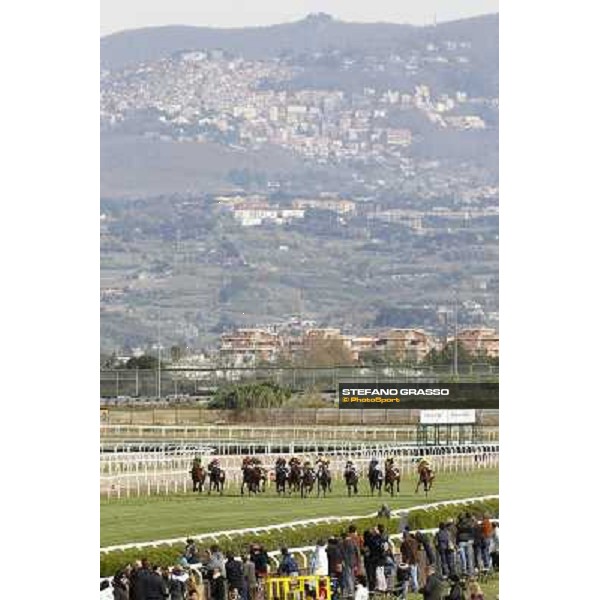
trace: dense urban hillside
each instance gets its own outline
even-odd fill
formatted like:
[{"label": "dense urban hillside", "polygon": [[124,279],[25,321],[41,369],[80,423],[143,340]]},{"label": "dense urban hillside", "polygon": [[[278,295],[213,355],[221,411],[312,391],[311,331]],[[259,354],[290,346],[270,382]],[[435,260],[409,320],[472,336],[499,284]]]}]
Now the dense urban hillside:
[{"label": "dense urban hillside", "polygon": [[121,32],[101,39],[101,145],[102,343],[105,351],[154,345],[159,334],[164,341],[196,347],[213,345],[220,332],[237,326],[280,325],[294,319],[359,332],[384,327],[421,327],[440,331],[446,326],[449,307],[458,299],[461,324],[498,326],[498,18],[496,14],[426,27],[401,25],[345,23],[319,13],[292,24],[231,30],[173,26]]}]

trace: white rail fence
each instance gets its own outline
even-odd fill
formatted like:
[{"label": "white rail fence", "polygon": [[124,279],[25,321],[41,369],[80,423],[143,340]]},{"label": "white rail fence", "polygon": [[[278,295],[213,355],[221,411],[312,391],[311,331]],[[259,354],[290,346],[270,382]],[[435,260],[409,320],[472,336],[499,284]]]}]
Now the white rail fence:
[{"label": "white rail fence", "polygon": [[[342,442],[349,439],[360,441],[414,442],[417,421],[413,424],[401,424],[377,425],[373,424],[357,425],[315,425],[311,426],[293,425],[272,427],[268,426],[230,425],[159,425],[136,423],[111,424],[101,423],[100,428],[101,438],[106,439],[137,436],[137,439],[182,439],[231,441],[242,440],[247,445],[257,442],[282,443],[292,439],[300,443],[308,441],[321,442]],[[498,426],[481,424],[479,434],[483,443],[498,442]],[[459,436],[458,431],[453,431],[451,437],[455,442]]]},{"label": "white rail fence", "polygon": [[[333,524],[354,521],[367,518],[373,518],[377,516],[377,511],[364,515],[329,516],[289,522],[265,526],[221,531],[188,535],[184,537],[143,542],[137,542],[100,548],[100,553],[106,553],[131,549],[140,549],[168,545],[185,544],[187,539],[192,538],[197,542],[208,541],[216,542],[220,539],[225,538],[230,539],[234,537],[248,534],[257,535],[274,531],[282,532],[288,529],[292,531],[299,528],[321,524]],[[432,510],[445,506],[461,506],[487,500],[500,499],[498,494],[443,501],[399,509],[391,510],[392,516],[408,516],[410,512],[418,510]]]},{"label": "white rail fence", "polygon": [[[125,466],[122,470],[113,475],[101,475],[100,480],[100,495],[109,499],[115,499],[153,495],[168,495],[192,492],[192,484],[190,474],[191,458],[175,457],[160,459],[150,457],[143,460],[137,460]],[[454,473],[475,471],[480,469],[497,468],[499,464],[499,452],[479,452],[432,456],[433,467],[437,473]],[[226,456],[220,458],[220,462],[226,473],[226,491],[234,490],[237,494],[241,485],[242,477],[240,457]],[[414,479],[416,475],[414,457],[406,456],[396,456],[395,463],[400,470],[402,480]],[[343,472],[347,457],[331,459],[330,468],[333,479],[339,482],[343,477]],[[360,485],[365,487],[369,458],[353,458],[360,476]],[[263,455],[263,464],[270,468],[267,486],[274,486],[272,467],[278,455]],[[314,460],[314,456],[300,457]]]}]

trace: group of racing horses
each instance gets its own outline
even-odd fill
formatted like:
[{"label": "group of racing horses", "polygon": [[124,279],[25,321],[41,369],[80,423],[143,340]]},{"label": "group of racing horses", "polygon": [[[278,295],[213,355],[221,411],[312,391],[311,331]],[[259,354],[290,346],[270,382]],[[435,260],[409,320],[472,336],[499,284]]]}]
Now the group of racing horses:
[{"label": "group of racing horses", "polygon": [[[278,495],[297,493],[303,498],[312,494],[316,485],[317,497],[325,496],[332,491],[332,480],[328,458],[318,458],[314,468],[309,461],[302,462],[298,457],[293,457],[288,460],[280,456],[275,463],[274,476],[275,488]],[[393,458],[386,458],[382,469],[379,459],[374,458],[370,461],[367,474],[371,495],[382,495],[382,489],[393,496],[400,491],[401,473]],[[193,491],[202,493],[208,478],[208,495],[213,491],[223,494],[226,474],[216,457],[210,461],[205,470],[200,459],[195,459],[190,472],[193,484]],[[263,466],[258,457],[245,457],[242,462],[242,470],[241,495],[255,495],[265,491],[269,470]],[[417,465],[418,477],[416,494],[422,484],[426,495],[431,489],[435,476],[431,465],[427,459],[421,459]],[[349,496],[358,494],[358,485],[360,474],[352,461],[347,460],[343,474]]]}]

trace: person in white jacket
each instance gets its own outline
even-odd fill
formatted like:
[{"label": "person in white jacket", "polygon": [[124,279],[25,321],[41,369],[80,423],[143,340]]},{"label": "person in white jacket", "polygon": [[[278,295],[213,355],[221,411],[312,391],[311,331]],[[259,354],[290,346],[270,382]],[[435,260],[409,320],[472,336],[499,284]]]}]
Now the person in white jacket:
[{"label": "person in white jacket", "polygon": [[354,600],[369,600],[369,591],[367,585],[366,579],[363,575],[358,575],[356,582],[356,587],[355,591]]},{"label": "person in white jacket", "polygon": [[311,562],[311,572],[313,575],[326,576],[328,575],[328,559],[326,551],[326,546],[324,540],[318,540],[313,555]]}]

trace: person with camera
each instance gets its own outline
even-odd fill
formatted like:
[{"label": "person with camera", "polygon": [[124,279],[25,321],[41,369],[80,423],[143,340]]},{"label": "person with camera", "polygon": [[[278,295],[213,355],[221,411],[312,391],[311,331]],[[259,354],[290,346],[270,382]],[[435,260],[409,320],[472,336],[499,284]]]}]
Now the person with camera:
[{"label": "person with camera", "polygon": [[408,592],[409,581],[411,580],[411,576],[410,567],[407,563],[400,562],[397,567],[396,574],[396,578],[398,590],[398,600],[406,600]]},{"label": "person with camera", "polygon": [[460,577],[454,573],[449,576],[450,584],[450,589],[449,594],[445,598],[445,600],[466,600],[465,589],[466,587],[465,582],[461,581]]},{"label": "person with camera", "polygon": [[434,566],[430,565],[426,570],[427,576],[426,583],[419,591],[423,596],[423,600],[443,600],[444,586],[443,580],[437,574]]}]

